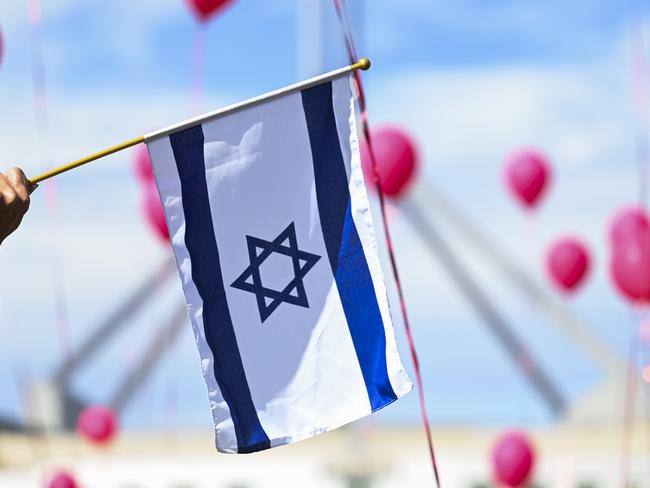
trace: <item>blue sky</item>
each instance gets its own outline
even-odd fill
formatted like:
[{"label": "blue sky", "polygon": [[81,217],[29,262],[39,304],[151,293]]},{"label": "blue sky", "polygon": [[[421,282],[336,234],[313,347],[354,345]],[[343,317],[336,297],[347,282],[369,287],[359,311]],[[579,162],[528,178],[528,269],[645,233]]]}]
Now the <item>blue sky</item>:
[{"label": "blue sky", "polygon": [[[623,353],[637,317],[609,286],[605,225],[614,208],[636,199],[638,185],[634,157],[636,118],[631,90],[630,24],[644,16],[642,2],[631,1],[622,6],[604,1],[454,1],[356,2],[360,52],[373,58],[373,69],[366,74],[371,121],[400,123],[416,135],[422,153],[421,192],[433,186],[446,195],[544,284],[541,264],[544,248],[553,237],[569,232],[586,238],[595,252],[596,267],[590,281],[568,307],[592,324],[594,331]],[[186,117],[191,109],[191,54],[198,27],[181,0],[86,2],[79,0],[61,0],[43,5],[42,38],[47,79],[50,128],[47,140],[38,141],[34,122],[30,56],[32,43],[23,2],[4,2],[0,7],[0,26],[5,38],[5,59],[0,69],[0,160],[23,165],[30,174],[145,131]],[[140,214],[138,185],[131,172],[129,152],[57,178],[60,218],[51,226],[42,191],[37,195],[22,232],[4,243],[0,256],[0,412],[18,416],[17,377],[22,386],[50,372],[63,355],[54,319],[51,254],[61,261],[70,319],[70,341],[76,343],[168,255],[149,231]],[[398,211],[394,235],[425,377],[427,397],[434,422],[536,423],[551,420],[544,406],[520,376]],[[214,108],[296,81],[304,71],[297,60],[308,44],[299,36],[300,8],[298,0],[240,0],[208,25],[204,109]],[[577,398],[600,379],[600,372],[529,303],[450,229],[432,207],[430,213],[529,346],[568,397]],[[123,421],[130,427],[209,426],[209,410],[189,325],[178,345],[128,411]],[[121,367],[134,361],[158,325],[182,297],[176,280],[157,301],[75,381],[75,391],[93,401],[104,401],[119,380]],[[506,195],[499,179],[503,156],[524,143],[538,145],[551,156],[556,170],[552,192],[532,223]],[[327,14],[325,50],[322,70],[345,64],[341,40],[329,2],[324,2]],[[417,422],[417,397],[413,394],[375,417],[380,422]],[[399,322],[398,337],[405,362],[410,362]]]}]

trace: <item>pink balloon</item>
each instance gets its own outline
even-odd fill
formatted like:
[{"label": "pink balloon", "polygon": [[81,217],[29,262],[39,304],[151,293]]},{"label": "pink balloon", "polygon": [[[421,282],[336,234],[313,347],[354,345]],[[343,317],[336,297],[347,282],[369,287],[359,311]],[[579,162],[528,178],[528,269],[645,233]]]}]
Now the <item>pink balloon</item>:
[{"label": "pink balloon", "polygon": [[4,50],[4,45],[2,33],[2,31],[0,28],[0,66],[2,65]]},{"label": "pink balloon", "polygon": [[[418,167],[418,152],[413,138],[403,129],[390,125],[376,127],[371,132],[372,145],[382,190],[385,195],[392,197],[399,197],[403,195],[414,180]],[[367,141],[363,140],[360,147],[362,167],[367,181],[374,181],[374,173]]]},{"label": "pink balloon", "polygon": [[73,477],[68,472],[60,471],[62,472],[55,473],[48,481],[46,485],[47,488],[78,488],[78,485]]},{"label": "pink balloon", "polygon": [[609,228],[609,236],[610,244],[615,246],[624,240],[637,238],[641,235],[646,235],[650,234],[650,218],[644,208],[636,206],[630,206],[619,209],[612,219]]},{"label": "pink balloon", "polygon": [[111,409],[101,406],[92,406],[87,408],[82,412],[77,421],[77,429],[80,435],[90,441],[97,444],[103,444],[107,443],[113,439],[116,433],[117,427],[117,420],[115,414]]},{"label": "pink balloon", "polygon": [[143,187],[143,209],[146,217],[151,226],[160,239],[166,242],[169,242],[169,231],[166,223],[164,211],[157,188],[153,182],[151,182]]},{"label": "pink balloon", "polygon": [[571,237],[560,239],[553,243],[547,252],[546,259],[546,268],[549,275],[554,284],[562,290],[570,292],[575,290],[585,280],[590,268],[590,255],[587,246],[577,239]]},{"label": "pink balloon", "polygon": [[186,0],[191,8],[201,21],[206,21],[219,12],[226,8],[230,4],[235,0]]},{"label": "pink balloon", "polygon": [[540,152],[534,149],[526,148],[515,152],[506,159],[504,173],[505,181],[509,189],[524,206],[532,208],[538,204],[546,189],[550,181],[551,175],[550,166],[546,157]]},{"label": "pink balloon", "polygon": [[535,453],[532,444],[525,434],[518,432],[509,432],[500,437],[493,449],[492,456],[494,475],[497,482],[505,486],[514,488],[524,486],[531,476],[534,468],[535,460]]},{"label": "pink balloon", "polygon": [[642,232],[634,236],[629,236],[617,242],[613,247],[610,262],[610,272],[612,280],[619,291],[623,296],[631,300],[645,303],[650,301],[650,233]]},{"label": "pink balloon", "polygon": [[135,149],[133,164],[135,173],[141,182],[146,183],[151,181],[154,179],[153,168],[146,145],[142,144]]}]

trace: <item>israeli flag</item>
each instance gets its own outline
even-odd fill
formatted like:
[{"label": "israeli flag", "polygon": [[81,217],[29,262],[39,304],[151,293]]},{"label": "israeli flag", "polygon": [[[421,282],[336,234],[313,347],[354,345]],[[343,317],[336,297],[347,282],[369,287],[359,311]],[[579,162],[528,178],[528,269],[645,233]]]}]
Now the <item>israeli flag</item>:
[{"label": "israeli flag", "polygon": [[214,421],[217,450],[230,453],[250,453],[312,437],[368,415],[406,394],[412,387],[397,352],[382,271],[361,168],[353,98],[348,75],[303,90],[266,100],[219,117],[208,117],[178,131],[149,137],[147,141],[199,351]]}]

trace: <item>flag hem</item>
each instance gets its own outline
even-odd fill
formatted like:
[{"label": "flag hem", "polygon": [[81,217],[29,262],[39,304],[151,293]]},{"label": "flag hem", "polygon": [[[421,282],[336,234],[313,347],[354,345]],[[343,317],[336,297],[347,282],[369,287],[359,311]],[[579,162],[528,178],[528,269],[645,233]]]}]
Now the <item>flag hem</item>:
[{"label": "flag hem", "polygon": [[223,454],[251,454],[291,444],[312,438],[317,436],[340,428],[345,425],[358,421],[390,405],[412,391],[414,385],[409,382],[408,387],[400,394],[396,393],[396,397],[353,419],[347,420],[324,428],[312,430],[306,433],[297,435],[275,438],[271,438],[270,443],[257,443],[249,446],[227,447],[220,446],[215,442],[216,450]]}]

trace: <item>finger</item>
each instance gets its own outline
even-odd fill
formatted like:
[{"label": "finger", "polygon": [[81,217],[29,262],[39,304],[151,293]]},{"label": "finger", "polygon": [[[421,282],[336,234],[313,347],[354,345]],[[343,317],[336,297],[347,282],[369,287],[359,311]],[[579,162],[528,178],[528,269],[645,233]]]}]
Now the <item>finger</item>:
[{"label": "finger", "polygon": [[21,218],[28,211],[30,204],[29,194],[26,188],[20,180],[21,170],[17,175],[16,171],[9,170],[8,175],[0,174],[0,194],[5,205],[9,210],[15,219]]},{"label": "finger", "polygon": [[20,168],[14,167],[9,170],[6,176],[12,189],[13,189],[17,197],[16,202],[18,205],[15,206],[17,217],[21,218],[28,211],[30,204],[30,194],[29,187],[30,183],[24,173]]},{"label": "finger", "polygon": [[30,191],[29,190],[30,183],[24,173],[20,168],[14,167],[7,172],[7,177],[12,187],[22,202],[28,204]]},{"label": "finger", "polygon": [[0,200],[2,203],[4,209],[2,219],[4,225],[9,234],[15,230],[21,222],[22,218],[28,210],[30,205],[29,196],[26,201],[20,198],[14,189],[6,175],[0,173]]},{"label": "finger", "polygon": [[14,204],[17,198],[17,194],[7,176],[1,173],[0,174],[0,195],[5,205],[10,206]]}]

